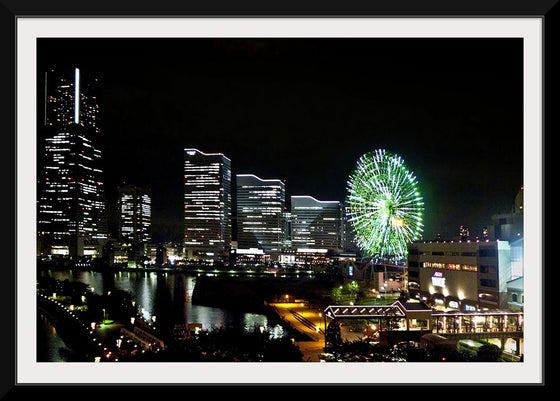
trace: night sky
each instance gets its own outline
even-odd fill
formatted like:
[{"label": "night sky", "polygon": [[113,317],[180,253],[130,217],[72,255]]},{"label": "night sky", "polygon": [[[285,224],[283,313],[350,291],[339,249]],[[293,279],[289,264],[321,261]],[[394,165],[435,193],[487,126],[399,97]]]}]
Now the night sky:
[{"label": "night sky", "polygon": [[523,185],[523,48],[522,39],[38,39],[38,77],[48,67],[79,67],[85,80],[87,73],[99,77],[102,143],[111,234],[116,235],[116,209],[117,187],[121,182],[152,188],[153,238],[158,241],[182,239],[183,149],[191,146],[205,152],[221,152],[232,160],[233,175],[251,173],[263,178],[285,178],[288,202],[290,195],[310,195],[320,200],[345,200],[347,179],[360,155],[381,148],[400,155],[418,179],[425,205],[424,238],[457,236],[460,224],[470,228],[473,235],[479,235],[482,227],[491,223],[492,214],[510,212],[516,194]]}]

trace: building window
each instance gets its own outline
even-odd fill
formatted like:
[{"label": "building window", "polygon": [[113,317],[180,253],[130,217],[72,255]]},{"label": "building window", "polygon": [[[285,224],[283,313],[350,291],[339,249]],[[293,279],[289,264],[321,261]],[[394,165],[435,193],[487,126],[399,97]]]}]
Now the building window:
[{"label": "building window", "polygon": [[480,284],[481,286],[495,288],[496,286],[496,280],[484,279],[480,279]]},{"label": "building window", "polygon": [[496,270],[494,266],[485,265],[481,265],[480,268],[480,272],[482,273],[486,273],[495,274],[496,272]]},{"label": "building window", "polygon": [[479,251],[479,256],[482,257],[496,257],[496,250],[492,248],[481,248]]}]

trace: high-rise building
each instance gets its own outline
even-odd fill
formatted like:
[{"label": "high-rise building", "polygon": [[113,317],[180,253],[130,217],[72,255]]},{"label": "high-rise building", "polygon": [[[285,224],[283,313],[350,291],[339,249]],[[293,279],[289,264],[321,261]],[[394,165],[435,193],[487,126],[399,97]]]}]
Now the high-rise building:
[{"label": "high-rise building", "polygon": [[349,219],[350,213],[350,208],[348,204],[344,203],[340,206],[341,229],[340,227],[341,244],[343,251],[348,252],[359,253],[360,250],[357,244],[356,239],[355,231]]},{"label": "high-rise building", "polygon": [[69,71],[60,71],[51,70],[44,73],[43,93],[39,93],[39,99],[43,101],[38,120],[38,150],[37,223],[39,252],[43,255],[56,254],[74,256],[95,255],[99,254],[103,241],[107,238],[107,224],[105,204],[104,181],[102,175],[99,120],[99,106],[95,91],[97,79],[84,79],[79,68]]},{"label": "high-rise building", "polygon": [[187,259],[215,261],[228,261],[231,246],[232,195],[231,190],[231,160],[220,153],[205,153],[195,149],[184,149],[184,239],[183,243]]},{"label": "high-rise building", "polygon": [[148,243],[151,239],[151,190],[131,185],[125,185],[118,188],[119,195],[118,199],[119,219],[119,236],[121,241],[143,244]]},{"label": "high-rise building", "polygon": [[320,201],[310,196],[291,196],[292,242],[292,247],[295,249],[305,248],[306,249],[320,249],[337,250],[341,248],[340,233],[340,201]]},{"label": "high-rise building", "polygon": [[285,223],[285,184],[279,179],[263,179],[251,174],[236,175],[237,183],[237,237],[239,249],[249,249],[253,248],[262,250],[269,255],[276,254],[282,251],[286,240]]},{"label": "high-rise building", "polygon": [[514,241],[523,237],[523,188],[520,188],[514,200],[511,212],[493,215],[492,220],[493,223],[490,227],[490,238],[510,241]]}]

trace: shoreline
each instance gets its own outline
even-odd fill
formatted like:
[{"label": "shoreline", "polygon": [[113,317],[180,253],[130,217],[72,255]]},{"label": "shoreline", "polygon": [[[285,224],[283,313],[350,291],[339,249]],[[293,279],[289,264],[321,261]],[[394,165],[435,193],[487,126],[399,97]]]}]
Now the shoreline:
[{"label": "shoreline", "polygon": [[230,267],[196,266],[184,265],[169,267],[160,266],[150,267],[105,266],[100,265],[94,266],[78,266],[74,265],[70,266],[63,266],[46,264],[38,262],[36,271],[92,271],[102,273],[134,272],[159,273],[173,273],[215,275],[235,276],[276,277],[298,277],[302,275],[308,275],[309,277],[322,276],[327,276],[324,272],[307,269],[259,268]]}]

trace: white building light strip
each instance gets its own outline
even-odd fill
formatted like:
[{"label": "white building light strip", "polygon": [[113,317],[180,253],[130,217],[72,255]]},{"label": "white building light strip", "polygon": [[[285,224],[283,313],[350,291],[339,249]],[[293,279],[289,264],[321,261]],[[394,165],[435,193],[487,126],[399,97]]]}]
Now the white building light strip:
[{"label": "white building light strip", "polygon": [[318,200],[311,196],[305,195],[292,195],[291,198],[299,198],[310,199],[318,203],[331,203],[338,204],[341,202],[339,201],[322,201]]},{"label": "white building light strip", "polygon": [[283,182],[279,179],[262,179],[258,177],[253,174],[237,174],[237,177],[251,177],[256,179],[262,182],[278,182],[283,185]]},{"label": "white building light strip", "polygon": [[183,150],[187,153],[187,154],[191,156],[195,155],[197,152],[205,156],[222,156],[226,159],[231,161],[228,157],[221,153],[205,153],[197,149],[193,148],[187,148]]},{"label": "white building light strip", "polygon": [[80,71],[77,67],[75,70],[75,77],[74,94],[75,100],[74,98],[75,103],[74,108],[74,121],[77,125],[79,122],[79,114],[80,92]]}]

